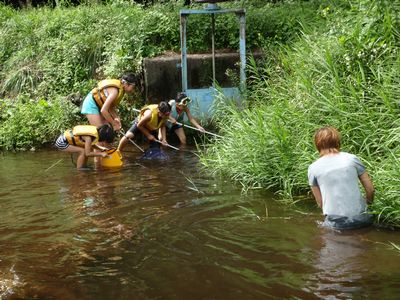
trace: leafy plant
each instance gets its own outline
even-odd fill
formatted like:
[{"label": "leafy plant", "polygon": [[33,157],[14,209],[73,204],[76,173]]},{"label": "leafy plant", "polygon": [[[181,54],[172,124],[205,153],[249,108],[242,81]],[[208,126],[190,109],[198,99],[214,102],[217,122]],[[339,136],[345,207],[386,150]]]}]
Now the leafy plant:
[{"label": "leafy plant", "polygon": [[54,142],[55,138],[66,129],[78,122],[77,115],[77,107],[64,99],[60,98],[49,101],[42,99],[38,101],[32,101],[26,97],[22,96],[13,101],[7,100],[0,100],[0,148],[7,150],[26,150]]}]

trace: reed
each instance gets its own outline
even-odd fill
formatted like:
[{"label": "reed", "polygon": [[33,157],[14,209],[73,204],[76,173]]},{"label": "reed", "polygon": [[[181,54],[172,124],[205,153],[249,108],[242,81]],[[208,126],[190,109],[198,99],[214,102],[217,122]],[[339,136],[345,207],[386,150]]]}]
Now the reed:
[{"label": "reed", "polygon": [[342,135],[342,150],[358,155],[366,165],[377,188],[376,200],[371,208],[379,223],[400,227],[399,171],[400,127],[398,121],[400,88],[398,76],[400,69],[399,1],[347,1],[350,10],[338,6],[331,9],[332,13],[327,17],[327,26],[306,33],[290,47],[281,47],[272,59],[273,63],[250,63],[249,68],[251,81],[247,93],[247,101],[244,109],[222,101],[216,105],[217,112],[215,120],[224,136],[201,155],[201,162],[215,172],[224,174],[246,186],[259,186],[275,189],[285,200],[309,192],[307,180],[307,168],[318,156],[312,142],[313,133],[320,127],[329,125],[338,128]]}]

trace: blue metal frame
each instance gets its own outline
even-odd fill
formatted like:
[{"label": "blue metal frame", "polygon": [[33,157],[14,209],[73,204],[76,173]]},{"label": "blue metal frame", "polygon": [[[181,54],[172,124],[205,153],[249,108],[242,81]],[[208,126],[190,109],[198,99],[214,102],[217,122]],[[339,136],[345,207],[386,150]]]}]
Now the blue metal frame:
[{"label": "blue metal frame", "polygon": [[[245,72],[246,60],[245,25],[246,27],[245,13],[245,9],[221,9],[215,4],[208,4],[207,9],[197,10],[189,10],[185,9],[180,11],[180,23],[181,45],[181,61],[182,83],[182,91],[186,93],[193,101],[191,102],[190,107],[192,114],[199,118],[206,119],[212,116],[212,105],[217,94],[214,84],[216,82],[215,71],[215,16],[219,14],[234,13],[239,17],[240,28],[239,35],[240,63],[240,87],[234,87],[222,88],[222,93],[230,98],[239,100],[240,97],[239,88],[244,90],[245,86],[246,76]],[[212,23],[212,56],[213,78],[213,84],[210,88],[200,89],[188,89],[187,64],[187,34],[186,30],[187,26],[187,17],[190,15],[194,15],[198,14],[207,14],[211,15]]]}]

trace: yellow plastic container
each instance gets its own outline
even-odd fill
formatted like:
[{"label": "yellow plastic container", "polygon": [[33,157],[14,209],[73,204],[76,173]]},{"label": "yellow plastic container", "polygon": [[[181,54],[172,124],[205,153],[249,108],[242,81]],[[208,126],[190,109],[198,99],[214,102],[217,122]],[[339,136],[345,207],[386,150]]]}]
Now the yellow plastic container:
[{"label": "yellow plastic container", "polygon": [[111,149],[106,151],[110,157],[106,157],[101,159],[101,165],[104,167],[120,167],[123,165],[122,156],[120,152],[120,151],[115,148]]}]

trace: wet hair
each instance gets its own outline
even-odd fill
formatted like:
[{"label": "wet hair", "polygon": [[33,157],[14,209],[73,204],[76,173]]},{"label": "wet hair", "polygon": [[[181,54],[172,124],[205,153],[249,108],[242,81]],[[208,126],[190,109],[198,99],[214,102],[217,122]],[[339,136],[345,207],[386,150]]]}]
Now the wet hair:
[{"label": "wet hair", "polygon": [[168,103],[164,101],[163,101],[159,103],[158,106],[159,111],[164,114],[169,113],[171,110],[171,105]]},{"label": "wet hair", "polygon": [[133,73],[126,73],[121,77],[121,81],[131,85],[137,85],[139,80],[138,81],[138,76]]},{"label": "wet hair", "polygon": [[317,149],[320,153],[323,150],[329,150],[329,152],[340,151],[340,144],[341,136],[337,129],[333,127],[324,127],[317,130],[314,136],[314,142]]},{"label": "wet hair", "polygon": [[100,142],[104,141],[108,143],[112,143],[114,140],[116,135],[115,132],[110,124],[105,124],[97,128]]}]

